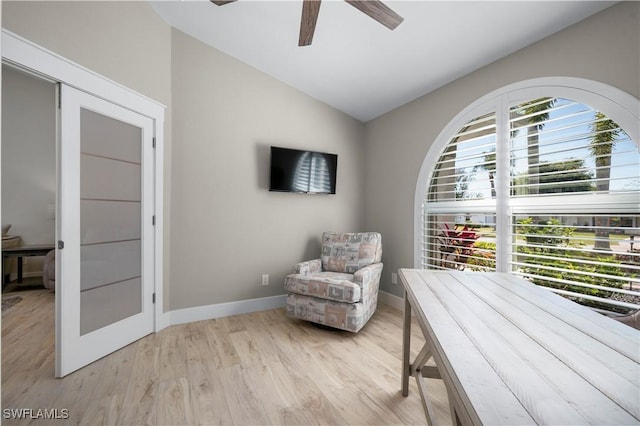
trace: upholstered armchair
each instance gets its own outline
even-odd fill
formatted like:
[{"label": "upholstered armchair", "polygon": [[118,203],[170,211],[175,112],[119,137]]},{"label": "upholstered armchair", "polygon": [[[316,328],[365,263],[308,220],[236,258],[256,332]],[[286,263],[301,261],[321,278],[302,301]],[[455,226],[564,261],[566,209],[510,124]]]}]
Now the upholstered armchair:
[{"label": "upholstered armchair", "polygon": [[44,261],[43,268],[43,284],[45,288],[55,290],[55,250],[51,250],[46,256]]},{"label": "upholstered armchair", "polygon": [[375,232],[355,233],[337,233],[325,232],[322,237],[321,258],[300,263],[295,266],[294,273],[286,277],[284,286],[287,293],[287,316],[293,317],[348,331],[357,332],[363,327],[376,310],[379,284],[383,267],[381,260],[382,250],[381,235]]}]

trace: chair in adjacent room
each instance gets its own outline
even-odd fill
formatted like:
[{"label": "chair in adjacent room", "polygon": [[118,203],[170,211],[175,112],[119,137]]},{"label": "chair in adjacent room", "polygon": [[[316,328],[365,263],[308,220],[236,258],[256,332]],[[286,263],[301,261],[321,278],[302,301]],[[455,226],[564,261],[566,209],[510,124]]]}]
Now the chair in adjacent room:
[{"label": "chair in adjacent room", "polygon": [[45,288],[55,290],[55,250],[50,250],[52,251],[48,252],[45,258],[43,266],[43,284]]},{"label": "chair in adjacent room", "polygon": [[382,250],[382,236],[375,232],[353,233],[341,233],[325,232],[322,237],[321,258],[300,263],[295,266],[294,273],[286,277],[284,286],[287,293],[287,313],[289,317],[297,318],[352,332],[358,332],[367,322],[376,310],[379,285],[383,266],[381,262]]}]

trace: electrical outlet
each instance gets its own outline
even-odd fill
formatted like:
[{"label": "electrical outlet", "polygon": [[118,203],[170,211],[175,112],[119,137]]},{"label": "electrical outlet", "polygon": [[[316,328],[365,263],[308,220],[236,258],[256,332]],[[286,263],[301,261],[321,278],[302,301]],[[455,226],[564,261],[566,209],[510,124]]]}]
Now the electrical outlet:
[{"label": "electrical outlet", "polygon": [[269,275],[267,274],[262,274],[262,286],[266,286],[269,285]]},{"label": "electrical outlet", "polygon": [[392,271],[391,276],[391,283],[393,284],[397,284],[397,273],[393,273]]}]

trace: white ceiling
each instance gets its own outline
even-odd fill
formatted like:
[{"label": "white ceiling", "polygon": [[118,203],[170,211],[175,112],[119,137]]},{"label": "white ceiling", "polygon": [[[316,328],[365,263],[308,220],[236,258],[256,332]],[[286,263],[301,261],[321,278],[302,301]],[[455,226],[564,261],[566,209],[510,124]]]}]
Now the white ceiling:
[{"label": "white ceiling", "polygon": [[302,5],[302,1],[242,0],[223,6],[217,6],[207,0],[171,1],[151,1],[152,7],[170,25],[231,56],[236,58],[361,121],[365,122],[434,90],[458,78],[577,22],[615,3],[596,1],[419,1],[385,0],[387,4],[405,20],[393,32],[342,0],[324,0],[321,5],[312,46],[297,47]]}]

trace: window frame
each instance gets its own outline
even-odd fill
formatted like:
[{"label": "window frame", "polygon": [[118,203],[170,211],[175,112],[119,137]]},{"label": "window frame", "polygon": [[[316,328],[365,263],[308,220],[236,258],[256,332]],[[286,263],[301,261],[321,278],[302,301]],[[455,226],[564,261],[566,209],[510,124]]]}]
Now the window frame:
[{"label": "window frame", "polygon": [[[414,267],[421,268],[423,240],[423,207],[435,166],[447,145],[462,127],[471,120],[481,115],[496,112],[496,151],[498,172],[496,182],[497,197],[495,201],[496,221],[496,271],[510,273],[509,260],[511,253],[511,217],[525,206],[530,211],[535,210],[534,205],[526,200],[517,200],[513,202],[509,195],[509,171],[504,169],[509,164],[499,159],[509,155],[509,130],[508,115],[510,107],[530,100],[547,96],[570,99],[588,105],[614,119],[636,144],[640,145],[640,100],[626,92],[604,83],[586,79],[571,77],[543,77],[519,82],[502,87],[478,99],[458,113],[441,131],[428,151],[423,161],[417,181],[414,199]],[[549,211],[547,206],[544,211]]]}]

